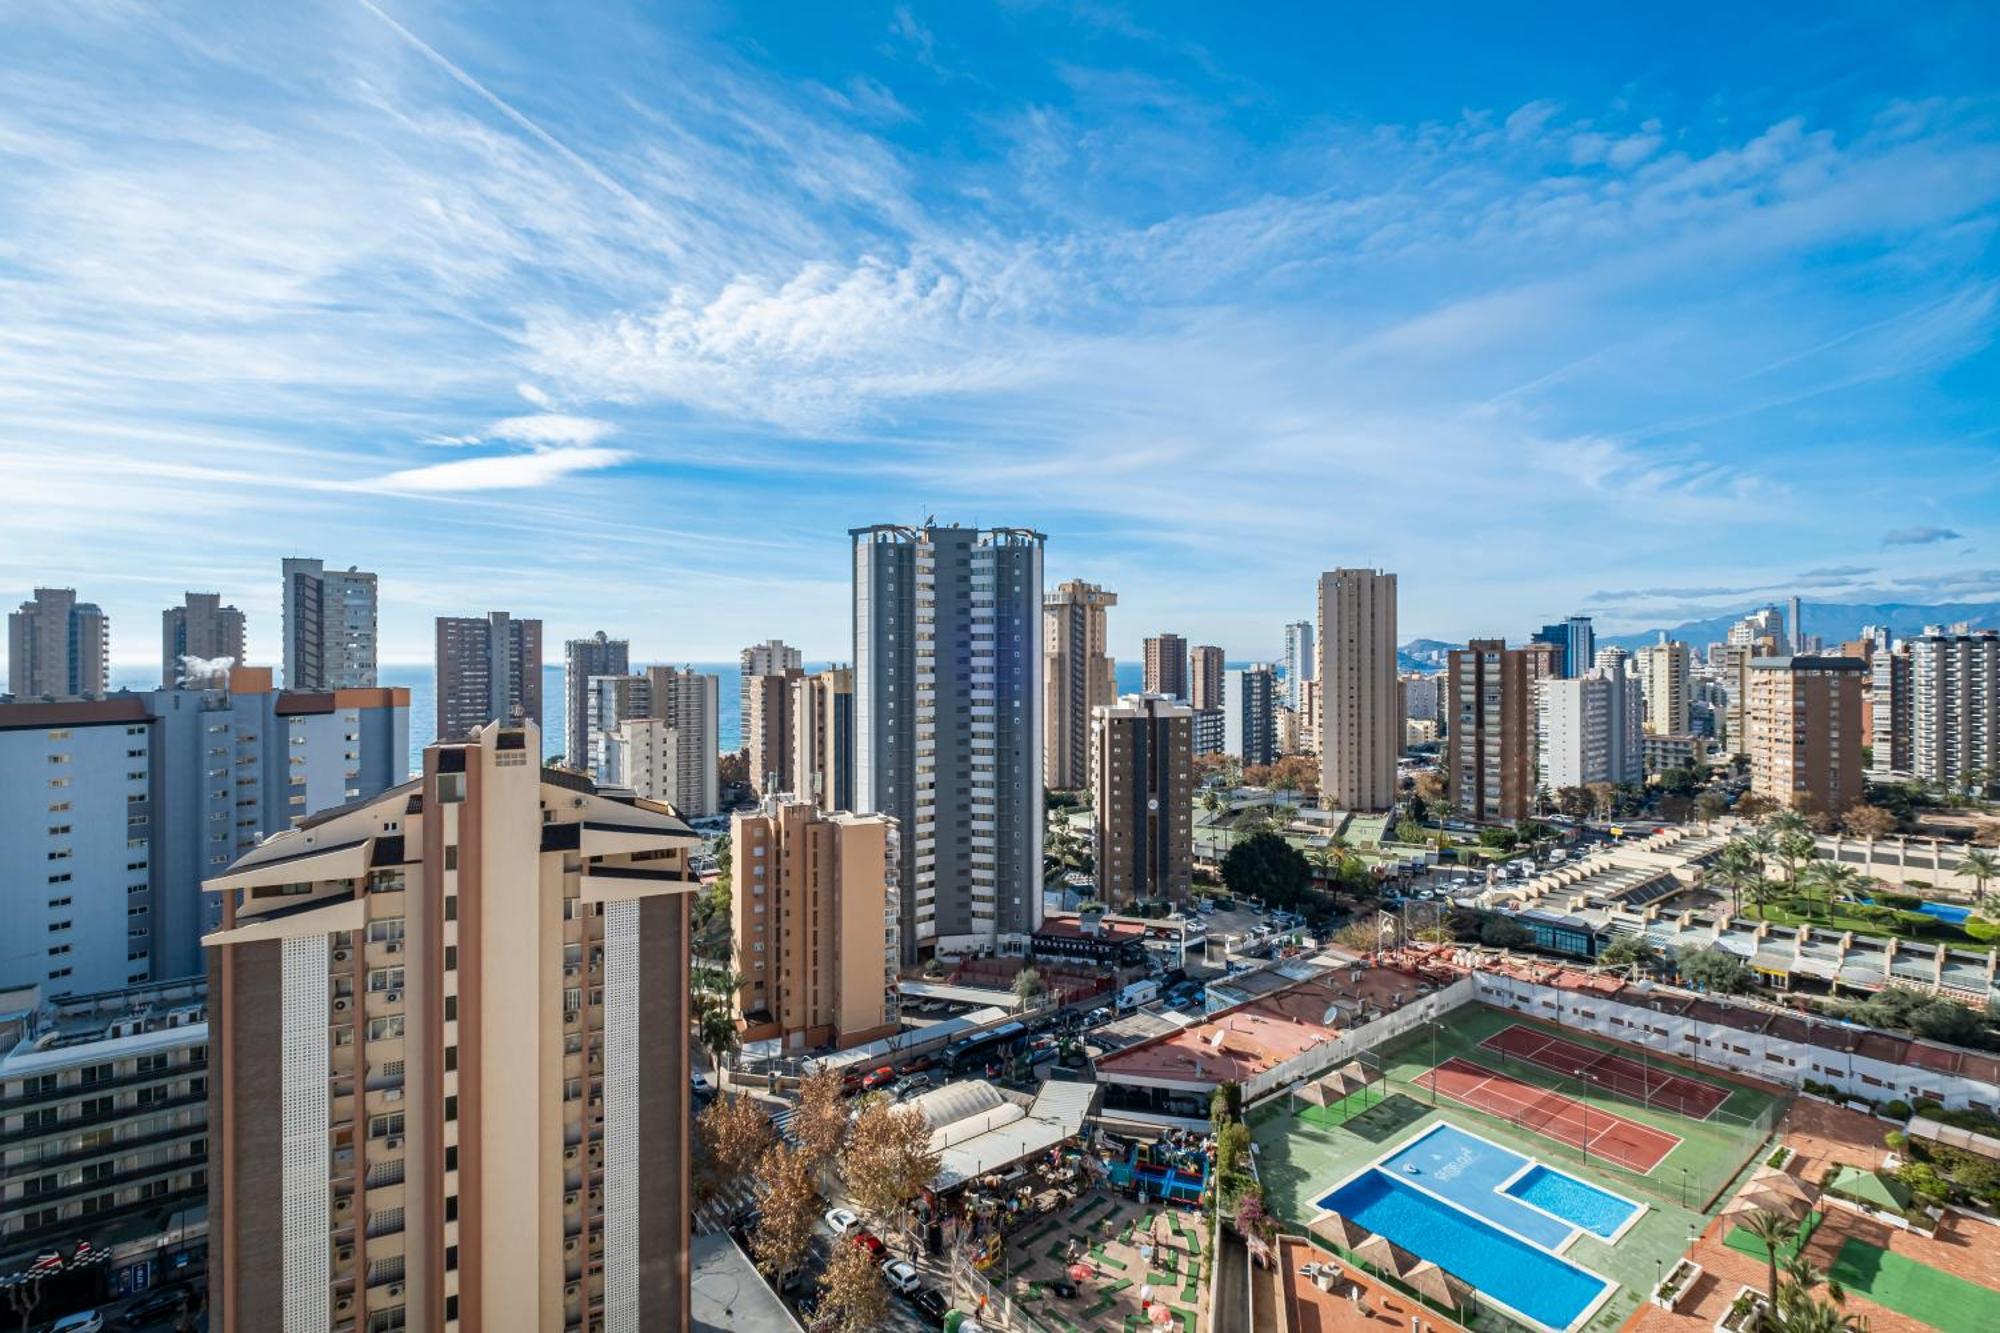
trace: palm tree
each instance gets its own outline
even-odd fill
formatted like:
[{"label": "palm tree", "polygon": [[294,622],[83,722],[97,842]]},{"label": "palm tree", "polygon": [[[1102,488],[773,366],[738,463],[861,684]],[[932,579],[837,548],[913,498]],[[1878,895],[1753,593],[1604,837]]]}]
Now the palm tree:
[{"label": "palm tree", "polygon": [[1792,1305],[1779,1318],[1777,1326],[1783,1333],[1864,1333],[1869,1326],[1863,1317],[1840,1309],[1836,1306],[1807,1298]]},{"label": "palm tree", "polygon": [[742,978],[727,966],[701,965],[692,970],[690,979],[697,1041],[712,1055],[719,1076],[725,1057],[741,1046],[734,1008],[735,998],[742,985]]},{"label": "palm tree", "polygon": [[1732,915],[1740,914],[1742,890],[1760,874],[1759,858],[1745,839],[1733,839],[1722,847],[1710,877],[1730,888],[1732,900]]},{"label": "palm tree", "polygon": [[1987,899],[1987,883],[2000,875],[2000,856],[1990,850],[1975,848],[1965,852],[1955,873],[1955,877],[1971,877],[1975,882],[1976,901],[1982,908]]},{"label": "palm tree", "polygon": [[1778,1279],[1778,1250],[1791,1242],[1797,1232],[1797,1224],[1782,1214],[1768,1211],[1757,1211],[1748,1215],[1742,1222],[1743,1228],[1766,1246],[1768,1270],[1767,1297],[1774,1312],[1777,1307]]},{"label": "palm tree", "polygon": [[1769,859],[1775,852],[1775,836],[1763,828],[1754,828],[1737,840],[1754,856],[1756,870],[1759,875],[1766,873]]},{"label": "palm tree", "polygon": [[1802,882],[1810,889],[1816,888],[1824,897],[1827,915],[1831,917],[1836,897],[1856,897],[1866,881],[1862,873],[1854,867],[1832,862],[1815,861],[1808,864],[1802,874]]}]

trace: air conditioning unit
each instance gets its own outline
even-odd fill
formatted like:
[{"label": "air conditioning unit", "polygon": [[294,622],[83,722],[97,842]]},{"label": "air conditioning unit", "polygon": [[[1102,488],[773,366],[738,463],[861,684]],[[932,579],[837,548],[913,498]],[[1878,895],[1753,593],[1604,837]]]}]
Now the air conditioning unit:
[{"label": "air conditioning unit", "polygon": [[400,1283],[391,1283],[388,1289],[389,1296],[393,1298],[400,1298],[404,1292],[404,1284]]},{"label": "air conditioning unit", "polygon": [[574,1162],[577,1158],[577,1148],[574,1146],[565,1147],[564,1154],[564,1160],[567,1162]]},{"label": "air conditioning unit", "polygon": [[350,1006],[350,1000],[345,997],[336,997],[332,1002],[332,1010],[337,1013],[346,1012]]},{"label": "air conditioning unit", "polygon": [[388,1003],[394,1004],[402,1002],[402,992],[399,990],[390,990],[386,992],[386,999]]},{"label": "air conditioning unit", "polygon": [[351,1311],[353,1307],[353,1298],[350,1296],[340,1296],[336,1302],[336,1313],[347,1313]]},{"label": "air conditioning unit", "polygon": [[385,1138],[385,1146],[391,1150],[398,1150],[402,1148],[403,1144],[403,1138],[399,1135],[390,1135]]},{"label": "air conditioning unit", "polygon": [[350,961],[351,957],[351,950],[344,948],[333,950],[331,957],[333,961],[339,963],[344,963]]}]

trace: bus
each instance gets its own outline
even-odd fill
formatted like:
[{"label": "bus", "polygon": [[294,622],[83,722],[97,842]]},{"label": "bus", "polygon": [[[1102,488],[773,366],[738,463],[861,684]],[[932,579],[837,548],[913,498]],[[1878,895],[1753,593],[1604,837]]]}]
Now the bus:
[{"label": "bus", "polygon": [[1022,1022],[1008,1022],[994,1029],[959,1039],[946,1047],[939,1059],[949,1074],[954,1076],[969,1072],[982,1071],[995,1061],[1013,1054],[1028,1038],[1028,1029]]}]

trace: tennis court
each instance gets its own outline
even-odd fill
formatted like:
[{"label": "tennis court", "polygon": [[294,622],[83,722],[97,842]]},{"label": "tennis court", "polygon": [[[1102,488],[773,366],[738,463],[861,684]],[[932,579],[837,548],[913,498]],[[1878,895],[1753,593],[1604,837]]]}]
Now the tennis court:
[{"label": "tennis court", "polygon": [[1515,1024],[1485,1038],[1480,1044],[1507,1057],[1522,1060],[1560,1074],[1582,1078],[1617,1095],[1693,1119],[1706,1120],[1730,1098],[1730,1091],[1635,1059]]},{"label": "tennis court", "polygon": [[1500,1115],[1557,1142],[1581,1149],[1584,1153],[1641,1174],[1648,1173],[1683,1141],[1679,1137],[1585,1104],[1563,1094],[1525,1083],[1494,1069],[1454,1056],[1413,1080],[1418,1086],[1479,1110]]}]

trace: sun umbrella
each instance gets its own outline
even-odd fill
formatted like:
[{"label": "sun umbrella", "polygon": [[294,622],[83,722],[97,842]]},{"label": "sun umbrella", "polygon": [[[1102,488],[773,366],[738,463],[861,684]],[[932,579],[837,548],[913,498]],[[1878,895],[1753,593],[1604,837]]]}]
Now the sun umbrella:
[{"label": "sun umbrella", "polygon": [[1453,1309],[1463,1309],[1470,1301],[1475,1288],[1468,1283],[1428,1260],[1423,1260],[1403,1275],[1403,1279],[1411,1288],[1427,1298]]},{"label": "sun umbrella", "polygon": [[1770,1189],[1759,1189],[1748,1185],[1722,1211],[1722,1217],[1738,1217],[1757,1212],[1772,1213],[1796,1221],[1811,1209],[1808,1204],[1790,1194]]},{"label": "sun umbrella", "polygon": [[1400,1277],[1417,1265],[1418,1258],[1380,1235],[1372,1234],[1355,1247],[1355,1252],[1379,1271]]},{"label": "sun umbrella", "polygon": [[1747,1188],[1754,1190],[1762,1189],[1784,1194],[1809,1204],[1813,1197],[1813,1187],[1782,1169],[1765,1167],[1754,1173],[1747,1184]]},{"label": "sun umbrella", "polygon": [[1354,1251],[1362,1241],[1373,1234],[1365,1228],[1337,1212],[1328,1212],[1311,1222],[1308,1229],[1314,1234],[1331,1241],[1342,1249]]}]

